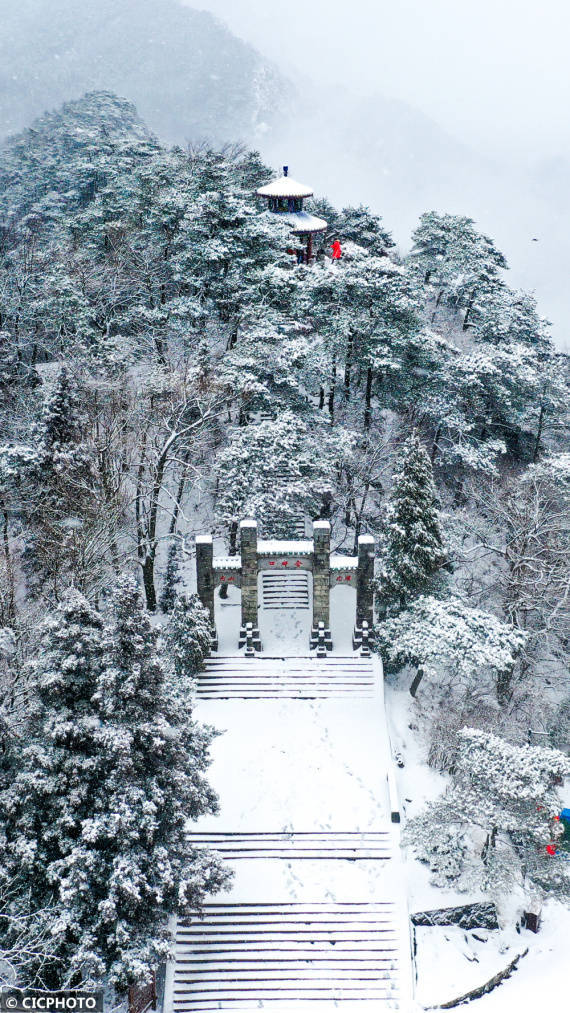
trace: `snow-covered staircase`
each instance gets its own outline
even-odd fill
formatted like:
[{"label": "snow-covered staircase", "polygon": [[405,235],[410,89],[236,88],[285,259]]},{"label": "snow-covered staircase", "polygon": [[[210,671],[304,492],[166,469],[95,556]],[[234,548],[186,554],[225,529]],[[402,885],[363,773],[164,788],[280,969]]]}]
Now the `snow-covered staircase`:
[{"label": "snow-covered staircase", "polygon": [[206,904],[201,919],[179,921],[176,937],[176,961],[172,993],[172,1008],[175,1013],[204,1013],[208,1010],[278,1010],[288,1013],[309,1003],[312,1011],[340,1009],[364,1011],[361,1001],[366,1000],[376,1009],[398,1008],[398,936],[393,904],[389,902],[223,904]]},{"label": "snow-covered staircase", "polygon": [[214,849],[227,860],[279,858],[293,860],[347,860],[352,861],[389,860],[392,853],[392,843],[389,831],[385,829],[378,831],[317,831],[262,833],[246,832],[213,832],[209,833],[191,832],[186,836],[191,847],[204,847]]},{"label": "snow-covered staircase", "polygon": [[287,573],[267,571],[261,574],[262,608],[267,609],[306,609],[310,608],[308,573],[300,570],[293,573]]},{"label": "snow-covered staircase", "polygon": [[321,659],[314,657],[294,657],[290,658],[268,657],[262,654],[253,658],[237,657],[212,657],[206,661],[205,670],[197,675],[197,691],[199,699],[271,699],[280,698],[309,699],[343,697],[373,698],[379,694],[378,679],[371,659],[353,655],[345,657],[334,655]]},{"label": "snow-covered staircase", "polygon": [[189,850],[214,849],[236,872],[232,886],[194,917],[179,919],[174,932],[174,959],[167,967],[164,1013],[205,1013],[216,1010],[249,1013],[261,1010],[283,1013],[359,1013],[410,1010],[412,980],[408,922],[398,850],[397,829],[390,821],[391,808],[381,666],[377,659],[329,654],[326,658],[261,656],[213,656],[197,678],[196,717],[225,731],[215,740],[211,782],[220,793],[221,817],[207,816],[188,828]]}]

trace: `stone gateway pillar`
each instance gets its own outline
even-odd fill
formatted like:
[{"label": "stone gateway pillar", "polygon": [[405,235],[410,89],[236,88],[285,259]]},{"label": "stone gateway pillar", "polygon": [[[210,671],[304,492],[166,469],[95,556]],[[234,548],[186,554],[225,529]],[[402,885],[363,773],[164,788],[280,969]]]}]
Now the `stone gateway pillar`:
[{"label": "stone gateway pillar", "polygon": [[353,645],[356,650],[362,643],[362,623],[366,622],[370,631],[372,631],[374,616],[373,600],[374,596],[373,580],[374,576],[375,550],[375,540],[373,536],[368,534],[359,536],[358,543],[357,586],[356,623],[353,639]]},{"label": "stone gateway pillar", "polygon": [[240,524],[241,562],[241,624],[239,646],[241,647],[246,643],[247,627],[251,622],[254,650],[261,651],[258,623],[258,567],[257,544],[258,535],[257,522],[253,519],[245,519]]},{"label": "stone gateway pillar", "polygon": [[209,613],[212,631],[212,649],[217,651],[217,637],[215,623],[214,597],[215,587],[213,560],[213,540],[211,535],[198,535],[195,540],[196,550],[196,561],[197,593],[200,600]]},{"label": "stone gateway pillar", "polygon": [[198,535],[195,540],[196,548],[196,559],[197,593],[202,604],[208,609],[212,625],[214,625],[214,591],[213,552],[213,539],[211,535]]},{"label": "stone gateway pillar", "polygon": [[332,641],[330,629],[330,540],[331,530],[329,521],[314,521],[313,526],[313,617],[311,639],[311,648],[316,648],[318,639],[319,623],[323,623],[325,634],[325,645],[328,650],[332,650]]}]

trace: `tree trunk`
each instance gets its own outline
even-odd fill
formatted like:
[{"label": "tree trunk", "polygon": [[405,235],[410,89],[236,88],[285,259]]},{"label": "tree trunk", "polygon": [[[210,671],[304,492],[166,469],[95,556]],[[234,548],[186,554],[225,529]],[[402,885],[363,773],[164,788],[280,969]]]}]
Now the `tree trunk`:
[{"label": "tree trunk", "polygon": [[370,427],[372,414],[371,404],[373,380],[373,371],[371,367],[368,367],[367,372],[365,399],[364,426],[367,431]]},{"label": "tree trunk", "polygon": [[410,687],[410,693],[412,697],[415,697],[420,684],[423,678],[424,673],[422,668],[418,668],[416,674]]},{"label": "tree trunk", "polygon": [[488,865],[491,852],[495,847],[497,832],[497,827],[492,827],[491,831],[487,835],[481,854],[481,858],[485,865]]},{"label": "tree trunk", "polygon": [[441,432],[441,426],[438,427],[434,436],[432,447],[431,456],[431,460],[432,464],[434,463],[436,458],[439,447],[438,446],[438,442]]},{"label": "tree trunk", "polygon": [[184,465],[182,474],[179,481],[169,530],[169,535],[173,535],[176,531],[178,516],[180,511],[181,503],[186,484],[187,476],[186,463],[187,459],[187,455],[184,455]]},{"label": "tree trunk", "polygon": [[143,578],[147,609],[151,612],[156,611],[157,603],[156,593],[154,583],[154,553],[148,555],[143,562],[142,568]]},{"label": "tree trunk", "polygon": [[350,398],[351,374],[352,366],[352,362],[354,346],[354,339],[352,333],[348,337],[345,362],[344,383],[344,397],[347,402]]},{"label": "tree trunk", "polygon": [[325,400],[325,393],[324,388],[322,385],[319,390],[319,409],[323,409],[324,408]]},{"label": "tree trunk", "polygon": [[431,323],[433,323],[435,319],[443,294],[444,289],[440,289],[438,294],[433,313],[432,312]]},{"label": "tree trunk", "polygon": [[237,553],[237,544],[238,526],[238,522],[234,520],[230,523],[229,540],[229,552],[230,556],[235,556]]},{"label": "tree trunk", "polygon": [[0,508],[3,517],[2,532],[6,565],[7,587],[6,608],[5,613],[2,617],[2,621],[9,626],[13,625],[15,618],[15,598],[14,575],[10,550],[9,539],[8,513],[3,503],[0,503]]},{"label": "tree trunk", "polygon": [[331,424],[334,424],[334,405],[336,386],[337,369],[336,364],[336,359],[334,359],[332,367],[331,384],[328,400],[328,406]]},{"label": "tree trunk", "polygon": [[514,665],[509,668],[500,672],[499,673],[497,679],[497,699],[500,706],[505,706],[510,700],[512,693],[511,689],[512,685],[514,670]]},{"label": "tree trunk", "polygon": [[537,462],[538,457],[540,448],[540,443],[542,435],[543,424],[544,418],[544,405],[542,404],[540,409],[537,432],[534,448],[532,462],[533,464]]},{"label": "tree trunk", "polygon": [[465,331],[468,329],[468,324],[471,312],[473,307],[476,294],[476,288],[472,292],[468,302],[464,318],[462,330]]},{"label": "tree trunk", "polygon": [[231,350],[237,345],[239,330],[239,320],[232,325],[227,344],[227,350]]}]

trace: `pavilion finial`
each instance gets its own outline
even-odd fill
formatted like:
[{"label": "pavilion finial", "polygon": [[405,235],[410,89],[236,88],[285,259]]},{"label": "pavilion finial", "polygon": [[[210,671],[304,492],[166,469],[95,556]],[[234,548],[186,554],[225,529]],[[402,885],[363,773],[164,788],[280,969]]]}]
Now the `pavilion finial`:
[{"label": "pavilion finial", "polygon": [[284,166],[283,167],[283,176],[286,177],[288,176],[288,170],[290,168],[286,165]]}]

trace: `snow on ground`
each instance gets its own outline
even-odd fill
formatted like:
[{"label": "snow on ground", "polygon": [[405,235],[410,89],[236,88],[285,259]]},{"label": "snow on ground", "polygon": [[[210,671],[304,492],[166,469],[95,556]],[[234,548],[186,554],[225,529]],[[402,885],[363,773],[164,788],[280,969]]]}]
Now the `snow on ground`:
[{"label": "snow on ground", "polygon": [[513,928],[507,938],[512,948],[503,960],[505,966],[516,952],[522,952],[528,945],[529,953],[521,961],[515,973],[495,991],[478,1000],[476,1010],[481,1013],[504,1013],[511,1010],[515,1013],[540,1013],[547,1010],[567,1007],[568,972],[570,953],[570,909],[557,902],[552,901],[545,905],[540,932],[536,935],[523,929],[519,936]]},{"label": "snow on ground", "polygon": [[308,654],[312,619],[312,610],[305,608],[285,609],[259,609],[259,629],[264,653],[271,656],[303,656]]},{"label": "snow on ground", "polygon": [[[477,1000],[472,1008],[478,1013],[541,1013],[552,1003],[560,1002],[567,984],[567,971],[570,948],[570,911],[557,902],[550,902],[544,907],[541,931],[536,935],[524,929],[517,932],[516,923],[521,911],[521,898],[512,896],[509,911],[504,903],[499,912],[505,922],[503,929],[490,931],[479,929],[467,932],[457,927],[416,928],[416,999],[424,1009],[452,1000],[483,984],[500,971],[528,947],[529,952],[512,976],[491,993]],[[411,677],[408,673],[385,684],[387,719],[393,749],[401,754],[405,765],[395,773],[403,812],[408,819],[420,812],[426,803],[445,789],[448,778],[427,766],[427,745],[417,724],[416,705],[409,693]],[[403,859],[410,912],[464,904],[486,898],[474,892],[468,896],[453,889],[441,889],[431,885],[429,868],[415,859],[408,850]]]},{"label": "snow on ground", "polygon": [[416,998],[425,1008],[452,1000],[483,984],[506,967],[517,955],[529,950],[511,976],[490,993],[477,999],[472,1009],[476,1013],[540,1013],[551,1008],[564,1008],[563,998],[567,990],[570,911],[557,902],[550,902],[544,909],[541,930],[536,935],[524,929],[517,933],[515,926],[499,931],[476,930],[469,932],[453,927],[416,929],[418,982]]},{"label": "snow on ground", "polygon": [[354,629],[356,617],[356,591],[353,587],[343,586],[331,588],[330,599],[330,614],[331,630],[333,641],[333,653],[352,654],[352,636]]},{"label": "snow on ground", "polygon": [[215,595],[215,622],[218,635],[218,652],[219,656],[237,654],[241,621],[241,592],[239,588],[229,585],[227,599],[220,599],[218,590]]},{"label": "snow on ground", "polygon": [[220,795],[221,817],[205,817],[192,827],[201,830],[246,830],[254,832],[289,830],[352,830],[381,829],[389,818],[386,778],[385,743],[382,738],[381,700],[349,700],[345,698],[316,700],[257,700],[199,701],[195,712],[198,719],[225,731],[211,745],[213,761],[208,778]]}]

